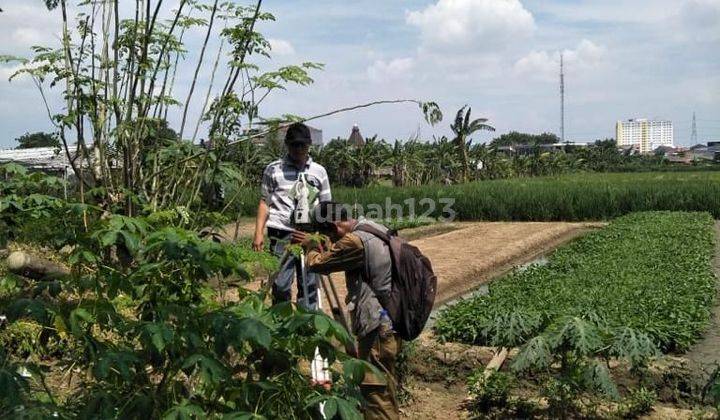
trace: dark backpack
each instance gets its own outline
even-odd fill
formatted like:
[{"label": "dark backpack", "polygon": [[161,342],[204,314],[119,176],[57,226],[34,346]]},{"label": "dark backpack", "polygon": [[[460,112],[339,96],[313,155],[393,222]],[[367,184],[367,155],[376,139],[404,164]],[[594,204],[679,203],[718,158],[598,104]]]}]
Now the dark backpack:
[{"label": "dark backpack", "polygon": [[415,339],[422,331],[433,307],[436,293],[437,279],[433,271],[429,259],[421,253],[419,249],[405,240],[391,233],[385,233],[369,225],[359,225],[357,229],[371,234],[377,237],[387,244],[391,253],[392,269],[392,286],[390,292],[378,295],[379,302],[388,312],[395,330],[402,339],[407,341]]}]

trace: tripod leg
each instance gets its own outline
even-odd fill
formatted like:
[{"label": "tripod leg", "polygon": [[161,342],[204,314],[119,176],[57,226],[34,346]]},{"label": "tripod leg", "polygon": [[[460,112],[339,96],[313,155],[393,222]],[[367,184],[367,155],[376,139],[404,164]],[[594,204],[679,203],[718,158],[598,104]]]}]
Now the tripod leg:
[{"label": "tripod leg", "polygon": [[298,279],[298,280],[302,286],[303,292],[303,304],[304,308],[309,309],[315,309],[310,306],[310,301],[309,290],[306,279],[307,279],[307,271],[305,263],[305,255],[303,251],[300,255],[301,273],[302,278]]}]

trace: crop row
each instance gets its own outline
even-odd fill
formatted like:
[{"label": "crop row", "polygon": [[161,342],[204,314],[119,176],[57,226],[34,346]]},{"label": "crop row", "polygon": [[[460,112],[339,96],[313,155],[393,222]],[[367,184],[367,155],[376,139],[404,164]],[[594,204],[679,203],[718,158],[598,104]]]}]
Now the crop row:
[{"label": "crop row", "polygon": [[442,311],[435,326],[436,333],[445,340],[479,344],[507,344],[508,340],[520,344],[541,333],[554,322],[564,317],[584,317],[598,320],[612,328],[627,327],[646,334],[665,352],[686,350],[700,335],[708,323],[716,285],[711,263],[714,247],[712,217],[706,213],[666,212],[643,212],[620,217],[599,231],[593,232],[557,250],[546,265],[534,265],[523,271],[516,271],[490,285],[488,294],[464,300]]},{"label": "crop row", "polygon": [[[449,186],[435,185],[402,188],[382,186],[374,186],[358,189],[337,187],[333,191],[335,200],[351,204],[358,204],[360,208],[369,209],[369,205],[380,205],[385,213],[381,218],[397,218],[399,210],[402,217],[416,216],[443,217],[451,216],[459,220],[575,221],[580,220],[607,220],[633,212],[665,210],[670,211],[702,211],[711,213],[715,218],[720,218],[720,172],[656,172],[652,173],[579,173],[554,177],[530,178],[483,181]],[[247,215],[254,214],[259,196],[257,190],[241,190],[238,201],[241,213]]]}]

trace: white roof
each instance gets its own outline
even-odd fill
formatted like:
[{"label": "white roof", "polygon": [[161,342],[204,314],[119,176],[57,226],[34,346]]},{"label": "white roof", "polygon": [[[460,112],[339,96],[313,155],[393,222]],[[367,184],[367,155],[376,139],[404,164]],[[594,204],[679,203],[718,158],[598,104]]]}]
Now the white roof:
[{"label": "white roof", "polygon": [[41,148],[15,149],[0,150],[0,163],[15,162],[22,165],[34,168],[59,169],[60,170],[70,166],[66,154],[61,148],[49,147],[39,147]]}]

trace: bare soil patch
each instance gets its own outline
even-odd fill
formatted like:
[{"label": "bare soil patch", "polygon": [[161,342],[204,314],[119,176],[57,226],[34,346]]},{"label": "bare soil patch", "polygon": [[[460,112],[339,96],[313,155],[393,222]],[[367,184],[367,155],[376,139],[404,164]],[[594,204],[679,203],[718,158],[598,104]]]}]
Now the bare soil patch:
[{"label": "bare soil patch", "polygon": [[[438,289],[435,303],[437,307],[448,301],[465,294],[520,265],[524,264],[552,251],[558,246],[581,235],[591,229],[602,226],[602,223],[526,222],[465,222],[425,226],[404,231],[400,235],[419,238],[411,241],[431,260],[434,270],[438,277]],[[347,293],[342,273],[336,273],[331,276],[342,302]],[[251,290],[257,290],[262,286],[259,280],[244,286]],[[328,311],[329,305],[325,299],[322,306]]]},{"label": "bare soil patch", "polygon": [[533,260],[540,256],[550,252],[560,245],[586,232],[590,229],[602,225],[597,223],[527,222],[477,222],[456,230],[438,235],[413,241],[431,260],[434,270],[438,277],[438,290],[436,300],[436,306],[462,295],[517,266]]}]

